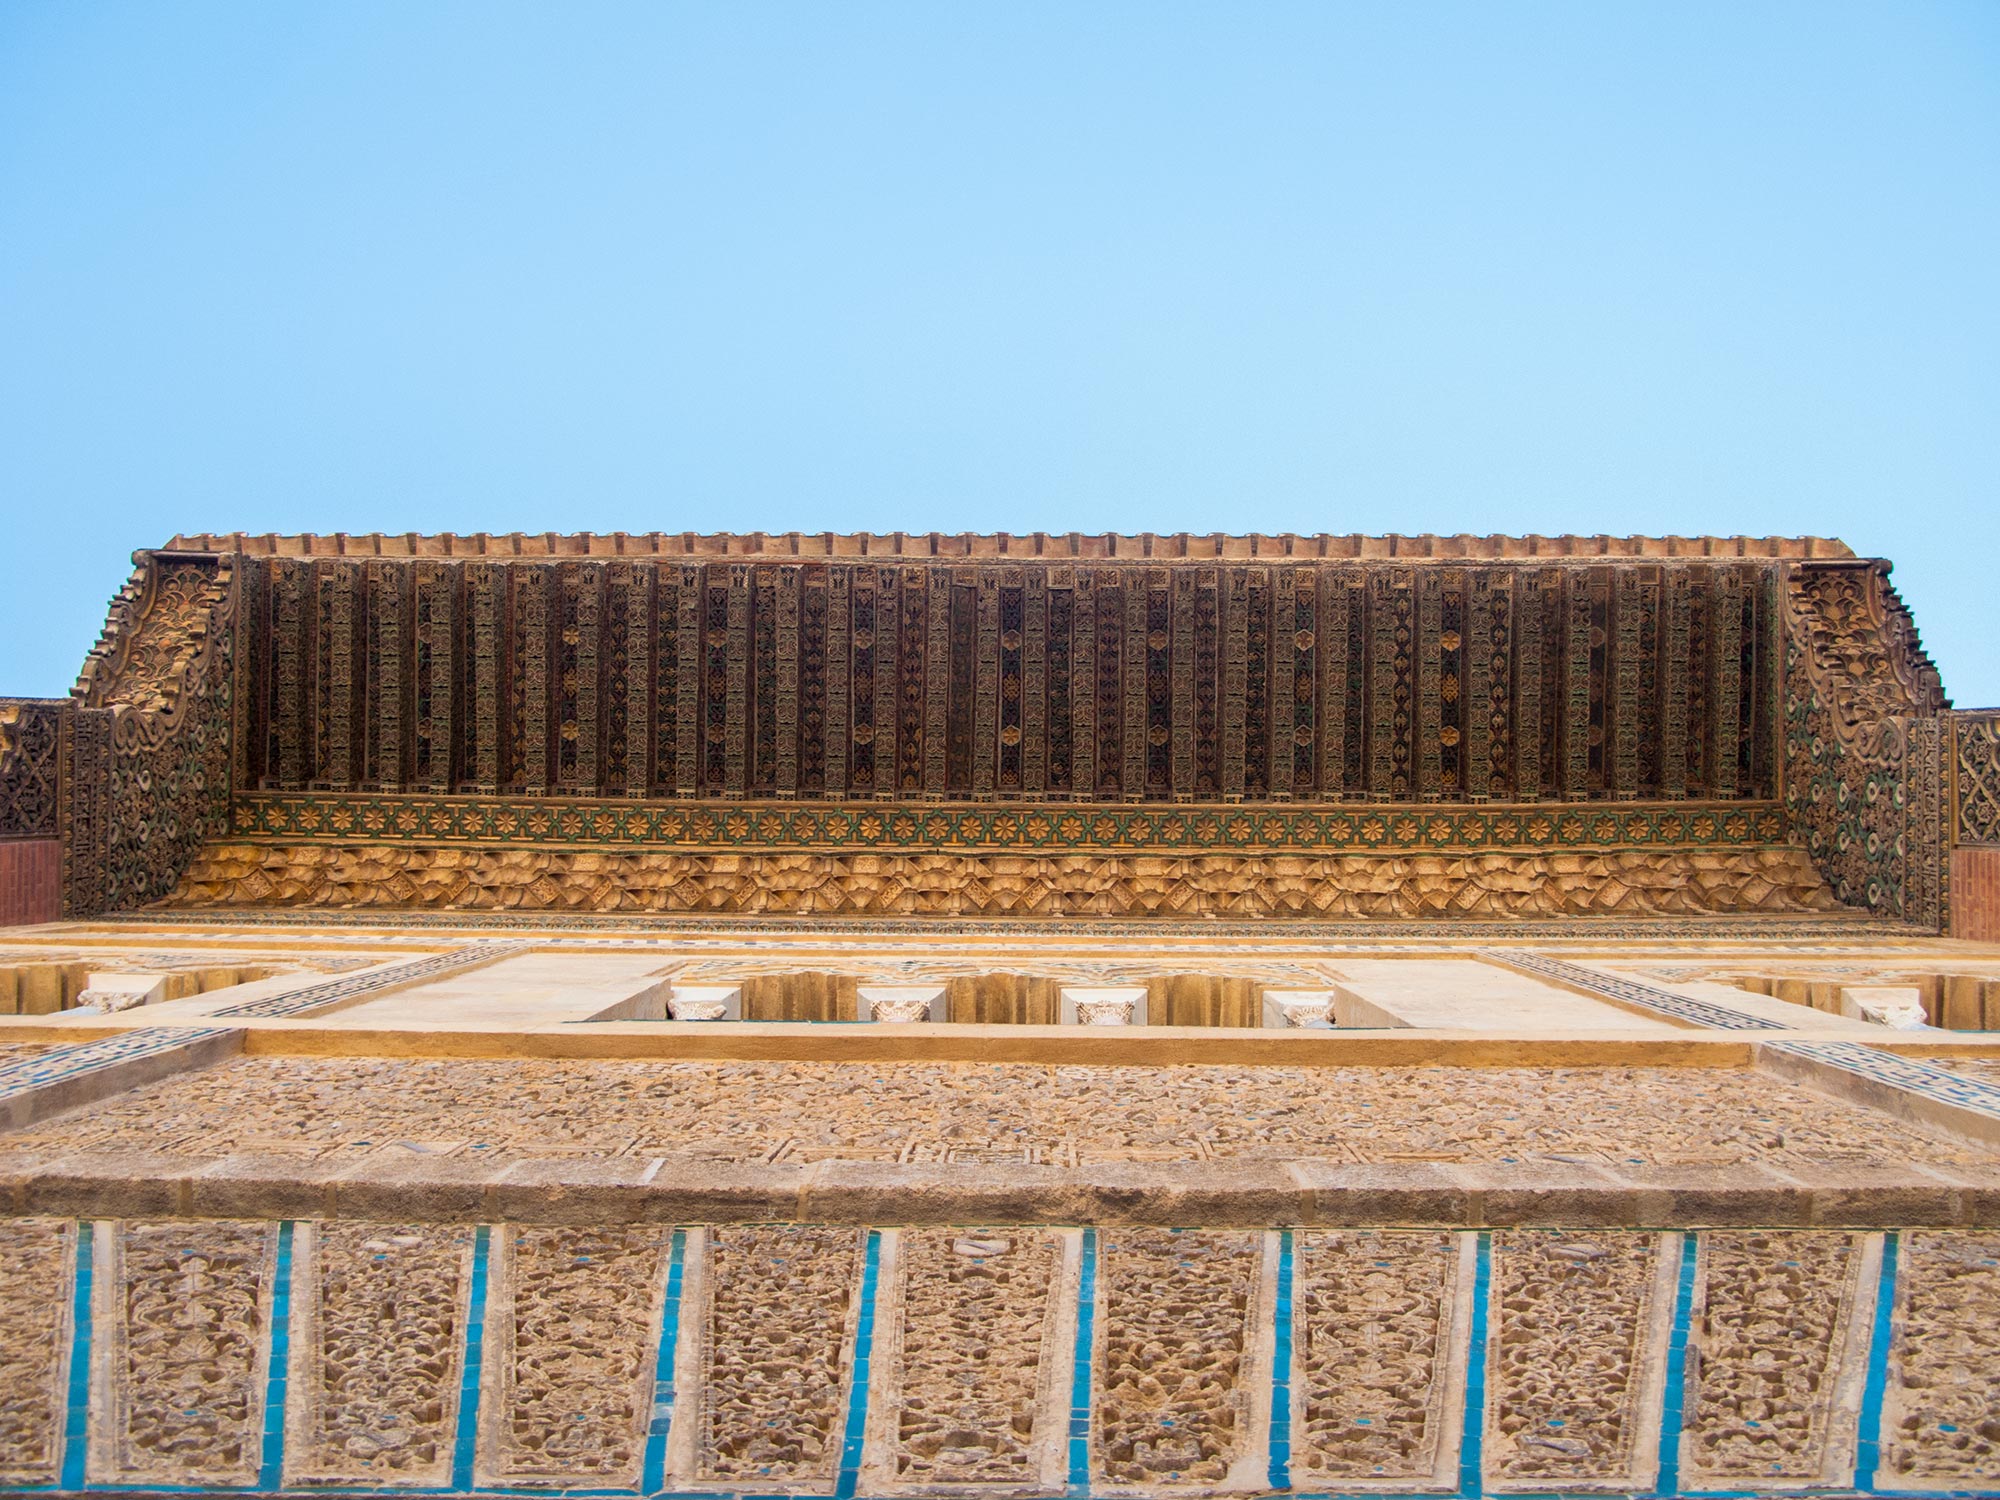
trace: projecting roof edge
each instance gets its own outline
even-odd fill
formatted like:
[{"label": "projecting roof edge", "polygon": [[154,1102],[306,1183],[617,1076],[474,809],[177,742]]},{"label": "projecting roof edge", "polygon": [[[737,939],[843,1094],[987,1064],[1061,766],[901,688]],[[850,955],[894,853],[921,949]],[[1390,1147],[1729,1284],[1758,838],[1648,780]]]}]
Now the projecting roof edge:
[{"label": "projecting roof edge", "polygon": [[774,559],[1035,560],[1395,559],[1405,561],[1597,558],[1606,559],[1845,559],[1855,556],[1845,542],[1821,537],[1718,537],[1394,535],[1055,534],[893,533],[679,533],[263,534],[235,532],[181,534],[165,550],[294,557],[662,557]]}]

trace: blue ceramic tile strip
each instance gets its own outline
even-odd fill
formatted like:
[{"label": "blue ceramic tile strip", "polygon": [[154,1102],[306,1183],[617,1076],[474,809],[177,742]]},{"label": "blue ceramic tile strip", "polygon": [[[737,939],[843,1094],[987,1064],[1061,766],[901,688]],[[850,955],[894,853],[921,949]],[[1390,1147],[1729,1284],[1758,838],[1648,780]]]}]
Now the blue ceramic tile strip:
[{"label": "blue ceramic tile strip", "polygon": [[1614,976],[1540,954],[1480,949],[1475,955],[1483,961],[1580,988],[1614,1000],[1708,1028],[1731,1030],[1779,1031],[1788,1029],[1780,1023],[1719,1004],[1680,995],[1621,976]]},{"label": "blue ceramic tile strip", "polygon": [[1482,1494],[1482,1457],[1488,1330],[1488,1298],[1491,1276],[1491,1234],[1483,1231],[1476,1236],[1471,1325],[1467,1348],[1465,1395],[1461,1432],[1459,1493],[1473,1498]]},{"label": "blue ceramic tile strip", "polygon": [[392,967],[343,976],[297,990],[221,1009],[212,1014],[219,1018],[284,1018],[391,988],[430,980],[527,951],[531,945],[524,942],[485,942],[400,963]]},{"label": "blue ceramic tile strip", "polygon": [[276,1489],[281,1483],[288,1385],[291,1274],[294,1224],[285,1220],[279,1227],[272,1301],[271,1334],[265,1400],[259,1487],[266,1490]]},{"label": "blue ceramic tile strip", "polygon": [[654,1375],[653,1398],[642,1473],[642,1489],[650,1494],[664,1485],[667,1443],[675,1407],[674,1375],[683,1284],[686,1231],[677,1229],[673,1233]]},{"label": "blue ceramic tile strip", "polygon": [[1881,1425],[1893,1324],[1900,1236],[1890,1231],[1884,1239],[1869,1357],[1858,1428],[1854,1488],[1865,1493],[1874,1491],[1880,1455]]},{"label": "blue ceramic tile strip", "polygon": [[1685,1379],[1688,1367],[1691,1311],[1696,1277],[1698,1240],[1693,1230],[1682,1233],[1681,1259],[1670,1340],[1668,1347],[1658,1454],[1657,1492],[1662,1495],[1678,1495],[1680,1443],[1685,1405]]},{"label": "blue ceramic tile strip", "polygon": [[481,1224],[475,1229],[472,1280],[469,1294],[461,1389],[455,1436],[451,1488],[461,1493],[471,1489],[477,1435],[488,1275],[489,1227]]},{"label": "blue ceramic tile strip", "polygon": [[848,1406],[838,1476],[835,1491],[836,1500],[852,1500],[857,1490],[865,1435],[880,1249],[880,1231],[870,1230],[867,1237]]},{"label": "blue ceramic tile strip", "polygon": [[1087,1227],[1082,1233],[1068,1433],[1068,1462],[1067,1487],[1069,1494],[1080,1495],[1088,1492],[1090,1419],[1096,1286],[1097,1246],[1096,1230]]},{"label": "blue ceramic tile strip", "polygon": [[1293,1350],[1294,1237],[1290,1229],[1280,1233],[1274,1325],[1268,1485],[1274,1489],[1289,1489],[1291,1484],[1289,1465],[1291,1453],[1291,1374]]},{"label": "blue ceramic tile strip", "polygon": [[60,1483],[63,1489],[80,1489],[85,1481],[92,1344],[93,1223],[83,1220],[75,1225],[76,1236],[72,1294],[72,1329]]},{"label": "blue ceramic tile strip", "polygon": [[1763,1044],[1772,1051],[1802,1057],[1895,1087],[1943,1103],[2000,1118],[2000,1087],[1969,1075],[1955,1073],[1922,1060],[1900,1056],[1863,1043],[1840,1041],[1790,1041]]},{"label": "blue ceramic tile strip", "polygon": [[156,1027],[125,1032],[119,1036],[56,1047],[46,1052],[8,1064],[0,1064],[0,1101],[13,1098],[44,1086],[124,1062],[170,1052],[204,1040],[231,1035],[234,1028],[201,1027],[179,1028]]}]

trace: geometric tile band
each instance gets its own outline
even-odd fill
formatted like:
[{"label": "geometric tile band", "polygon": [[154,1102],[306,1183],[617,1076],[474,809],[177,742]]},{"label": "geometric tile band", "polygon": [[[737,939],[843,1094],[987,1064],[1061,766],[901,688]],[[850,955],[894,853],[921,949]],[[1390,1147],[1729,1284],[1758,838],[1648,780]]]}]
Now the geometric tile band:
[{"label": "geometric tile band", "polygon": [[1633,980],[1610,975],[1540,954],[1481,949],[1476,956],[1482,960],[1599,993],[1605,997],[1709,1028],[1732,1030],[1785,1030],[1782,1024],[1712,1003],[1679,995]]},{"label": "geometric tile band", "polygon": [[435,979],[445,974],[477,967],[523,952],[533,945],[523,942],[481,942],[382,968],[332,979],[298,990],[214,1011],[214,1018],[278,1018],[302,1014],[327,1005],[387,989]]},{"label": "geometric tile band", "polygon": [[0,1102],[42,1087],[118,1064],[184,1049],[195,1043],[232,1034],[232,1028],[213,1027],[161,1028],[134,1030],[115,1037],[62,1046],[15,1062],[0,1064]]}]

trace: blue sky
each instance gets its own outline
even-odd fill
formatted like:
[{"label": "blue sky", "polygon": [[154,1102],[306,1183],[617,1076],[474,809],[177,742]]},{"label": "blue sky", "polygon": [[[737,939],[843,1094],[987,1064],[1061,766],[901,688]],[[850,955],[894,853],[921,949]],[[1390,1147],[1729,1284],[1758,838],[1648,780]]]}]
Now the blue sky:
[{"label": "blue sky", "polygon": [[135,548],[184,530],[888,529],[1822,533],[1897,560],[1897,578],[1960,705],[2000,703],[1992,630],[2000,453],[2000,3],[1344,4],[788,4],[100,3],[0,3],[0,593],[0,692],[65,692]]}]

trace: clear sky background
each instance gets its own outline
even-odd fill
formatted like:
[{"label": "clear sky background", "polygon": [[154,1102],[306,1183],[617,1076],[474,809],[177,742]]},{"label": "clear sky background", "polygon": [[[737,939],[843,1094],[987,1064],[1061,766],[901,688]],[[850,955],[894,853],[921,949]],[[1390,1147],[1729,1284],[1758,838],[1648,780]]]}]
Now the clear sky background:
[{"label": "clear sky background", "polygon": [[0,1],[0,693],[66,692],[136,548],[185,530],[980,530],[1826,533],[1897,561],[1897,578],[1960,705],[1999,704],[2000,456],[2000,2],[1965,3],[1197,4],[518,4]]}]

